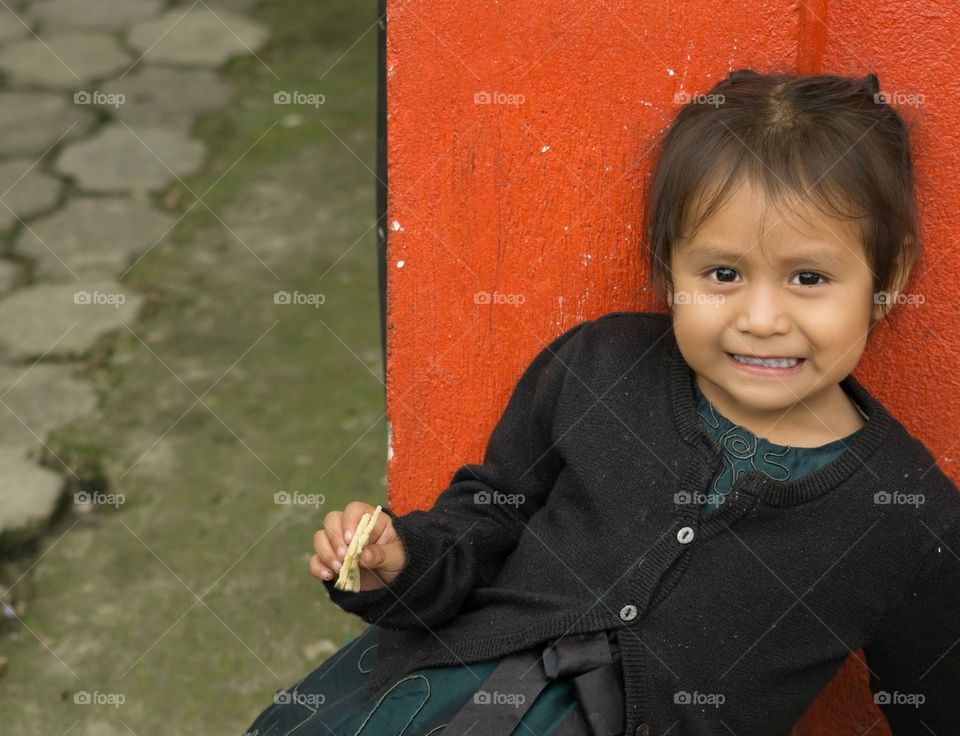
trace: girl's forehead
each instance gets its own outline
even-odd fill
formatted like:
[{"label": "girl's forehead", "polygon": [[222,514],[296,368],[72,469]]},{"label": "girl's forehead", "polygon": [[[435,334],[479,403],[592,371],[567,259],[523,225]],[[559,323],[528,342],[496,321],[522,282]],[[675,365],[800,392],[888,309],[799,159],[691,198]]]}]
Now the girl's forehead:
[{"label": "girl's forehead", "polygon": [[705,240],[720,241],[729,239],[741,243],[745,239],[758,244],[786,242],[800,244],[815,241],[848,249],[854,244],[862,244],[862,220],[827,211],[822,201],[810,193],[786,191],[773,196],[748,180],[742,180],[734,185],[723,201],[704,217],[700,215],[716,192],[710,192],[708,197],[693,198],[697,204],[690,222],[700,223],[695,233],[688,233],[678,242],[679,246]]}]

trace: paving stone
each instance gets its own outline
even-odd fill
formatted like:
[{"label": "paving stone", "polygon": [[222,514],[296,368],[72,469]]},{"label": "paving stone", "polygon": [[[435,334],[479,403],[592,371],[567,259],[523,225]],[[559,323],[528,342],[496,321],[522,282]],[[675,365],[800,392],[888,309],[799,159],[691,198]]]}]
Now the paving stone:
[{"label": "paving stone", "polygon": [[39,357],[44,354],[48,357],[75,357],[85,354],[102,335],[122,327],[122,323],[132,323],[144,297],[127,289],[117,282],[78,280],[65,284],[40,284],[19,289],[0,301],[0,356],[9,361],[20,361]]},{"label": "paving stone", "polygon": [[122,103],[116,106],[106,106],[114,115],[136,129],[146,126],[163,127],[188,133],[196,117],[201,113],[226,106],[229,102],[233,93],[232,87],[213,71],[202,69],[188,69],[147,65],[139,65],[135,71],[118,79],[102,83],[98,89],[109,95],[124,95]]},{"label": "paving stone", "polygon": [[113,191],[131,189],[160,189],[177,176],[181,177],[195,172],[202,164],[205,154],[205,146],[181,133],[161,128],[129,129],[120,122],[105,126],[93,138],[69,145],[61,151],[55,167],[58,171],[73,176],[82,189],[97,191]]},{"label": "paving stone", "polygon": [[92,80],[113,75],[129,67],[134,61],[123,49],[116,38],[106,34],[67,32],[47,34],[42,40],[32,37],[0,48],[0,68],[9,75],[14,84],[25,84],[77,90],[84,90]]},{"label": "paving stone", "polygon": [[28,457],[22,448],[0,447],[0,547],[10,547],[23,544],[40,535],[46,528],[57,507],[65,488],[65,478],[54,471],[39,465]]},{"label": "paving stone", "polygon": [[0,97],[0,155],[42,154],[53,144],[58,141],[64,142],[85,134],[95,122],[95,111],[92,107],[75,105],[62,94],[46,92],[1,92]]},{"label": "paving stone", "polygon": [[0,43],[16,40],[30,35],[29,20],[25,14],[11,9],[8,2],[8,7],[4,7],[0,4]]},{"label": "paving stone", "polygon": [[78,28],[94,30],[120,30],[135,22],[151,18],[159,13],[164,7],[163,0],[48,0],[34,3],[31,9],[32,17],[41,22],[43,32],[68,28]]},{"label": "paving stone", "polygon": [[91,384],[82,378],[75,376],[76,366],[71,364],[38,362],[34,365],[20,365],[0,364],[0,430],[0,447],[38,448],[51,431],[94,411],[97,406],[97,399]]},{"label": "paving stone", "polygon": [[36,260],[36,275],[45,279],[64,280],[78,277],[119,276],[136,256],[152,247],[165,237],[176,221],[174,217],[160,212],[147,202],[127,197],[79,197],[71,199],[65,208],[32,224],[18,235],[14,251]]},{"label": "paving stone", "polygon": [[6,229],[21,219],[27,218],[54,207],[59,200],[62,184],[60,180],[43,172],[33,159],[19,159],[0,163],[0,230]]},{"label": "paving stone", "polygon": [[217,8],[211,9],[200,3],[185,10],[181,7],[173,8],[159,18],[139,23],[132,27],[128,36],[129,43],[145,55],[147,61],[153,63],[165,63],[217,67],[236,55],[248,54],[260,47],[268,39],[269,31],[265,26],[232,11]]},{"label": "paving stone", "polygon": [[6,259],[0,259],[0,296],[14,288],[19,281],[23,269],[20,265],[13,261]]}]

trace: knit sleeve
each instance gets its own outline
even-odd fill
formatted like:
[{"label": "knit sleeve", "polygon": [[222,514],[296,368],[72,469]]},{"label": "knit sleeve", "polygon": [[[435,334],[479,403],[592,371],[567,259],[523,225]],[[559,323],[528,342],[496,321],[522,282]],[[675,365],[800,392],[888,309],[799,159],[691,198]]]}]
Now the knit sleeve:
[{"label": "knit sleeve", "polygon": [[864,650],[871,673],[870,684],[876,702],[887,718],[893,736],[959,735],[960,731],[960,523],[955,523],[937,541],[923,560],[913,584],[900,601],[885,615],[878,633]]},{"label": "knit sleeve", "polygon": [[406,565],[390,584],[377,590],[352,593],[335,589],[333,580],[322,580],[334,604],[372,624],[401,629],[428,629],[440,626],[454,617],[472,588],[489,584],[497,575],[510,552],[515,548],[529,518],[544,505],[563,464],[552,440],[553,413],[580,333],[589,320],[567,330],[541,350],[522,374],[489,438],[481,464],[465,464],[456,470],[448,487],[442,491],[429,511],[416,510],[399,517],[388,511],[406,552]]}]

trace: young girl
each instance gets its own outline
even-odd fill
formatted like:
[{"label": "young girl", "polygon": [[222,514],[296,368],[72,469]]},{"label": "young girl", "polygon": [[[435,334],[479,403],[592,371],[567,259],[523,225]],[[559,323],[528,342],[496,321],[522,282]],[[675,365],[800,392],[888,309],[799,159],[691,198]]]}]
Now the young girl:
[{"label": "young girl", "polygon": [[366,504],[356,502],[326,516],[309,565],[335,603],[372,625],[264,709],[246,736],[533,734],[785,736],[851,654],[863,665],[875,700],[896,736],[960,733],[960,495],[925,447],[852,376],[875,325],[888,316],[920,258],[909,137],[901,117],[884,102],[876,77],[762,75],[741,69],[684,106],[662,138],[647,191],[645,232],[654,284],[670,313],[616,312],[576,325],[552,341],[526,368],[490,438],[482,465],[463,465],[429,511],[381,514],[362,557],[361,592],[341,592],[332,585]]}]

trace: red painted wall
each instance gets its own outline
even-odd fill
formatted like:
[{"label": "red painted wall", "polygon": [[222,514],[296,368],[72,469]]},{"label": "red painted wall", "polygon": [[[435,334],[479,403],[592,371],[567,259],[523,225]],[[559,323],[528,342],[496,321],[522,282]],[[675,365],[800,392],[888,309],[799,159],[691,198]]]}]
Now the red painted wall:
[{"label": "red painted wall", "polygon": [[[885,92],[924,95],[923,105],[903,111],[916,122],[915,145],[925,250],[914,292],[924,295],[926,305],[902,307],[894,329],[882,325],[854,374],[932,451],[946,473],[960,483],[960,357],[955,285],[960,274],[957,171],[960,92],[953,59],[960,19],[950,0],[917,3],[804,0],[797,2],[678,2],[518,0],[468,4],[446,0],[387,0],[388,262],[387,404],[391,443],[388,471],[391,506],[400,513],[431,506],[459,464],[481,461],[486,440],[522,370],[544,344],[579,321],[615,310],[663,310],[646,286],[647,272],[639,241],[641,181],[653,136],[668,123],[678,105],[675,94],[703,92],[732,68],[747,67],[861,75],[874,70]],[[795,728],[795,735],[890,734],[881,713],[873,704],[858,650]],[[476,302],[480,292],[496,293],[495,304]]]}]

